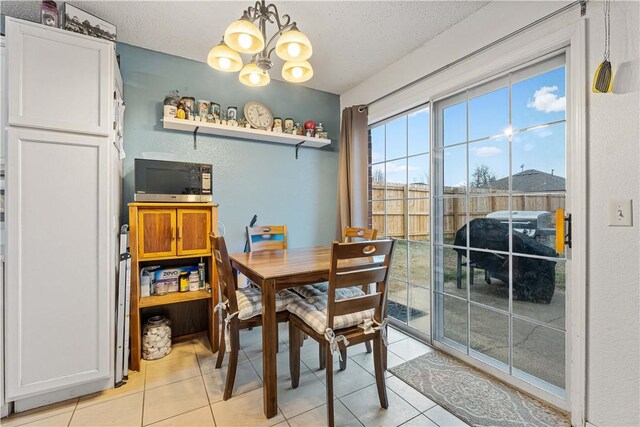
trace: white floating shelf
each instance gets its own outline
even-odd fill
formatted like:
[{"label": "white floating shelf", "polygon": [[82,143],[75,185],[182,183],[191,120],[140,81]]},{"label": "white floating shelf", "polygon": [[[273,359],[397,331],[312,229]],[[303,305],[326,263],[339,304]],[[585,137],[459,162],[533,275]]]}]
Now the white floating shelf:
[{"label": "white floating shelf", "polygon": [[193,132],[198,127],[198,133],[203,133],[229,137],[269,142],[292,145],[294,146],[304,141],[303,147],[312,147],[317,148],[326,146],[331,144],[331,139],[310,137],[280,133],[269,132],[264,130],[252,129],[190,120],[171,118],[162,119],[164,128],[168,129]]}]

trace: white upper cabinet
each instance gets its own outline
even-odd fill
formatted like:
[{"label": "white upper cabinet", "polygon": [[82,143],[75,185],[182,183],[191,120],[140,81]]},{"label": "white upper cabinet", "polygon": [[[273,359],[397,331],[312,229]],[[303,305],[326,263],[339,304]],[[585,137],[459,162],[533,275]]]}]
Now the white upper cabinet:
[{"label": "white upper cabinet", "polygon": [[107,136],[109,132],[109,110],[110,90],[113,80],[111,61],[113,61],[113,43],[11,18],[6,18],[8,90],[8,120],[10,125]]}]

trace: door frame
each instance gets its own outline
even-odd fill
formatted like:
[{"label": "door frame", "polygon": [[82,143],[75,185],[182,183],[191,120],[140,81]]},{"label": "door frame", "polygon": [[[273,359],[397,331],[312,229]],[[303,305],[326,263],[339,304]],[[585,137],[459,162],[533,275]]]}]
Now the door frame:
[{"label": "door frame", "polygon": [[[436,125],[433,104],[469,86],[473,86],[495,78],[509,70],[559,50],[566,49],[566,73],[568,81],[566,89],[569,102],[566,115],[567,147],[570,152],[571,162],[567,164],[568,194],[566,210],[572,213],[572,234],[573,248],[567,248],[567,259],[571,261],[568,266],[568,279],[572,285],[567,297],[567,306],[566,399],[562,399],[483,363],[482,369],[500,379],[505,379],[527,392],[541,397],[553,405],[569,410],[571,414],[571,424],[575,426],[585,426],[586,376],[586,295],[587,285],[586,262],[587,250],[586,217],[587,201],[586,94],[586,63],[585,20],[581,19],[574,24],[568,25],[542,37],[535,38],[529,33],[487,51],[480,57],[481,63],[467,62],[453,68],[450,77],[435,87],[434,96],[429,97],[431,104],[431,153],[434,153]],[[464,353],[433,340],[436,325],[434,289],[435,273],[435,257],[433,249],[431,255],[431,341],[433,346],[457,357],[470,364],[478,365],[478,361]],[[434,181],[434,157],[432,154],[430,172],[432,186]],[[431,214],[431,230],[435,230],[435,216]],[[432,191],[431,206],[436,202]]]}]

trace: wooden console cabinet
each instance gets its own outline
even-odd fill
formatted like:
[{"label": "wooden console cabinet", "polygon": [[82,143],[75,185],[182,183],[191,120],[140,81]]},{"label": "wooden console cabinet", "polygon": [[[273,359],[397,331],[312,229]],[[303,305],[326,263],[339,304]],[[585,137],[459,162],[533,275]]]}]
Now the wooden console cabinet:
[{"label": "wooden console cabinet", "polygon": [[[218,295],[217,280],[209,237],[209,233],[217,231],[217,205],[201,203],[129,203],[129,241],[132,258],[131,279],[131,307],[130,328],[131,350],[131,370],[139,370],[141,354],[141,311],[145,308],[204,299],[208,299],[208,335],[213,351],[217,351],[218,339],[218,316],[214,316],[213,309],[217,303]],[[180,293],[176,292],[161,296],[140,297],[140,272],[142,267],[153,264],[174,266],[182,260],[186,264],[199,262],[200,257],[205,261],[207,273],[206,282],[211,289]]]}]

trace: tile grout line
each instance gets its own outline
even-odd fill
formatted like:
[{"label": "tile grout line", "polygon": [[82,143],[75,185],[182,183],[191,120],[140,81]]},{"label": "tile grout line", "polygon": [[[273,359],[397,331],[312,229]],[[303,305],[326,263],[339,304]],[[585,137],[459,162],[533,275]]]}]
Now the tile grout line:
[{"label": "tile grout line", "polygon": [[[200,360],[198,356],[197,351],[195,347],[195,343],[193,343],[194,349],[195,354],[196,352],[196,358],[205,389],[205,392],[207,397],[207,401],[209,402],[208,406],[212,417],[214,427],[218,426],[217,425],[215,418],[215,416],[213,412],[211,398],[210,400],[209,394],[204,377],[204,373],[202,371],[202,365],[200,364]],[[212,352],[212,355],[217,353]],[[210,343],[211,347],[212,343]],[[215,370],[215,366],[214,364],[214,368]]]}]

